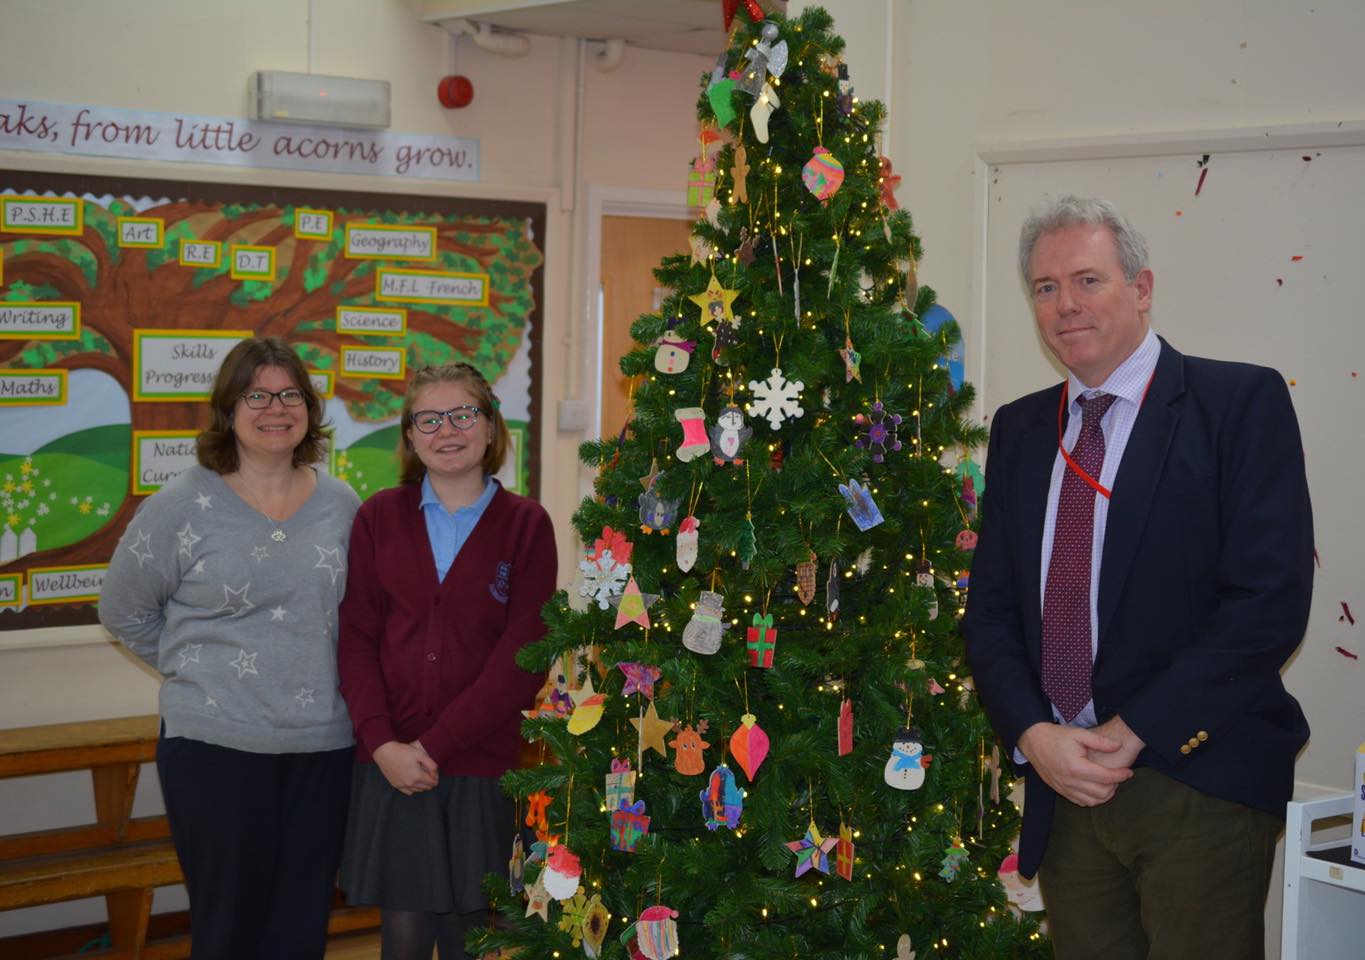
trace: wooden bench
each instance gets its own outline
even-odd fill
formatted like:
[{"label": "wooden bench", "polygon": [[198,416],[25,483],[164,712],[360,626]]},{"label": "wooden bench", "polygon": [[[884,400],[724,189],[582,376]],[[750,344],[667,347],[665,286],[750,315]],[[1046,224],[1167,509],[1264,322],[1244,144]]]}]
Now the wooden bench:
[{"label": "wooden bench", "polygon": [[[100,896],[105,898],[112,949],[83,957],[177,960],[189,956],[189,937],[179,936],[150,944],[146,942],[154,888],[184,882],[165,816],[135,818],[130,815],[142,763],[154,761],[160,718],[144,716],[0,730],[0,779],[90,769],[97,817],[92,823],[0,837],[0,911]],[[378,910],[341,907],[332,911],[328,933],[337,934],[378,927]]]}]

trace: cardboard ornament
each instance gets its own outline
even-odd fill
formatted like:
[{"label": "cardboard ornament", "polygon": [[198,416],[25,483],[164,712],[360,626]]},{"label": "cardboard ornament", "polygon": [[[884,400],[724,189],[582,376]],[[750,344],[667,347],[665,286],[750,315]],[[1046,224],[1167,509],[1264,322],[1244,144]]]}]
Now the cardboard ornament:
[{"label": "cardboard ornament", "polygon": [[701,591],[693,614],[683,631],[682,642],[686,648],[698,654],[709,655],[716,653],[720,649],[722,632],[725,628],[723,621],[723,596],[719,593],[711,591]]},{"label": "cardboard ornament", "polygon": [[678,525],[676,540],[676,562],[680,571],[685,573],[690,571],[696,563],[699,543],[699,520],[694,516],[687,516]]},{"label": "cardboard ornament", "polygon": [[730,750],[749,781],[753,782],[757,770],[769,752],[770,742],[768,735],[758,724],[756,716],[751,713],[746,713],[741,718],[741,724],[732,735],[729,744]]},{"label": "cardboard ornament", "polygon": [[891,751],[884,768],[884,781],[890,786],[903,790],[915,790],[923,785],[925,778],[925,771],[933,757],[924,753],[920,731],[915,728],[901,728],[893,743]]},{"label": "cardboard ornament", "polygon": [[839,836],[835,849],[836,857],[836,874],[847,881],[852,881],[855,858],[855,846],[853,842],[853,832],[851,826],[840,823]]},{"label": "cardboard ornament", "polygon": [[737,406],[731,404],[722,409],[715,424],[709,428],[713,461],[715,465],[742,465],[745,461],[739,457],[744,445],[752,434],[752,429],[745,422],[742,410]]},{"label": "cardboard ornament", "polygon": [[580,886],[582,871],[579,859],[567,846],[556,844],[549,849],[546,866],[541,875],[546,892],[553,898],[562,902],[573,899]]},{"label": "cardboard ornament", "polygon": [[796,565],[796,592],[803,605],[807,605],[812,602],[816,594],[817,586],[817,556],[812,550],[809,554],[809,559]]},{"label": "cardboard ornament", "polygon": [[644,800],[640,800],[633,803],[622,802],[612,814],[610,828],[611,844],[613,849],[623,852],[634,853],[641,837],[649,832],[650,817],[645,812],[646,808]]},{"label": "cardboard ornament", "polygon": [[707,730],[708,722],[702,719],[695,729],[690,725],[674,724],[675,738],[667,743],[675,750],[675,768],[679,773],[689,776],[701,775],[704,771],[704,750],[710,746],[709,742],[703,740],[702,736]]},{"label": "cardboard ornament", "polygon": [[677,911],[663,905],[657,905],[643,910],[636,925],[637,939],[640,951],[649,960],[667,960],[678,954],[678,943],[676,919],[679,915]]},{"label": "cardboard ornament", "polygon": [[600,894],[594,894],[588,901],[584,918],[582,922],[582,936],[584,953],[590,958],[598,958],[601,954],[601,950],[610,922],[610,913],[603,903]]},{"label": "cardboard ornament", "polygon": [[852,752],[854,728],[852,700],[846,698],[841,701],[838,722],[838,756],[844,756]]},{"label": "cardboard ornament", "polygon": [[744,796],[728,766],[722,763],[711,772],[707,786],[700,794],[704,822],[708,830],[713,831],[723,826],[733,829],[738,827],[742,813]]},{"label": "cardboard ornament", "polygon": [[767,669],[773,666],[778,631],[772,626],[773,618],[771,614],[764,615],[754,613],[752,623],[746,633],[746,644],[749,666]]},{"label": "cardboard ornament", "polygon": [[610,771],[605,777],[605,805],[609,815],[619,808],[623,803],[628,804],[634,803],[636,775],[628,759],[612,758]]}]

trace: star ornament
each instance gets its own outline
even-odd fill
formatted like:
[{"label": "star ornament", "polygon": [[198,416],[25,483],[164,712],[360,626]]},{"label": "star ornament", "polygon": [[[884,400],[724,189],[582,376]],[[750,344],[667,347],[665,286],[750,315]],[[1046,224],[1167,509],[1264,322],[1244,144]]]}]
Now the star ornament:
[{"label": "star ornament", "polygon": [[646,594],[641,591],[637,582],[633,576],[629,579],[623,595],[610,598],[610,602],[617,607],[617,615],[614,628],[619,629],[629,623],[636,623],[647,629],[651,626],[647,610],[658,598],[658,594]]},{"label": "star ornament", "polygon": [[830,871],[828,852],[836,847],[838,842],[837,838],[824,838],[816,825],[811,822],[803,838],[784,844],[798,856],[794,875],[799,878],[813,868],[827,875]]},{"label": "star ornament", "polygon": [[[672,729],[672,722],[660,719],[652,699],[643,716],[630,718],[630,723],[640,732],[641,750],[652,749],[667,759],[667,754],[664,738]],[[827,864],[824,872],[828,872]]]},{"label": "star ornament", "polygon": [[738,291],[723,288],[716,277],[712,276],[705,291],[688,297],[700,307],[703,325],[723,320],[734,325],[736,322],[732,307],[733,301],[738,297]]},{"label": "star ornament", "polygon": [[651,700],[654,695],[654,684],[661,676],[662,672],[659,667],[637,662],[618,662],[617,667],[622,671],[626,678],[621,693],[622,697],[638,693]]}]

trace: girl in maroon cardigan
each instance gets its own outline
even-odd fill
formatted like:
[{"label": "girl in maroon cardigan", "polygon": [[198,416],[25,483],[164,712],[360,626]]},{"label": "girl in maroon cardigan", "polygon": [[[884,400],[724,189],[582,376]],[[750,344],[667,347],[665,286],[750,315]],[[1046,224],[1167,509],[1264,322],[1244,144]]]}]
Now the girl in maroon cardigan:
[{"label": "girl in maroon cardigan", "polygon": [[537,502],[507,492],[493,477],[505,458],[508,434],[489,385],[475,367],[462,363],[420,369],[412,376],[402,408],[402,484],[371,497],[360,509],[351,535],[347,594],[340,610],[340,680],[358,742],[341,882],[351,902],[381,906],[383,960],[429,959],[436,944],[443,960],[465,957],[463,942],[468,929],[482,924],[487,901],[479,885],[484,874],[505,870],[515,811],[497,781],[518,759],[520,710],[530,707],[541,680],[516,665],[516,652],[545,633],[540,611],[556,587],[556,550],[550,518]]}]

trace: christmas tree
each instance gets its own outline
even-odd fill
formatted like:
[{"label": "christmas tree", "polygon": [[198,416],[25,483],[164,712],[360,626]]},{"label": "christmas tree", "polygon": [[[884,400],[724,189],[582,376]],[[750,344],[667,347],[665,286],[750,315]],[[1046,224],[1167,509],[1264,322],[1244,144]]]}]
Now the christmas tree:
[{"label": "christmas tree", "polygon": [[953,382],[947,357],[959,338],[955,324],[925,324],[935,296],[915,280],[920,243],[893,193],[896,177],[876,149],[883,106],[855,98],[829,14],[816,7],[789,21],[741,4],[727,51],[703,83],[697,107],[703,130],[692,186],[705,215],[694,227],[691,255],[666,258],[655,275],[674,294],[631,328],[638,347],[619,361],[634,383],[632,418],[620,436],[582,445],[583,461],[600,468],[595,497],[582,503],[573,523],[588,548],[574,587],[547,607],[548,638],[522,652],[520,663],[554,678],[523,731],[545,745],[547,763],[504,777],[538,842],[515,851],[509,875],[486,884],[506,922],[479,943],[524,957],[789,958],[1027,957],[1046,952],[1034,918],[1012,912],[996,873],[1018,828],[987,721],[969,688],[957,626],[967,587],[975,503],[969,454],[985,434],[966,420],[973,390]]}]

